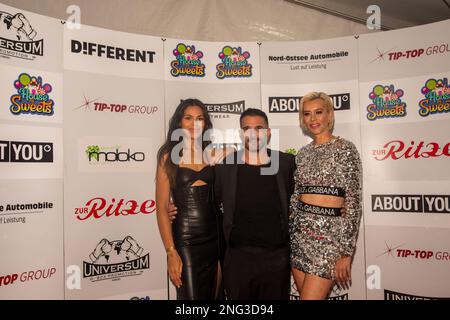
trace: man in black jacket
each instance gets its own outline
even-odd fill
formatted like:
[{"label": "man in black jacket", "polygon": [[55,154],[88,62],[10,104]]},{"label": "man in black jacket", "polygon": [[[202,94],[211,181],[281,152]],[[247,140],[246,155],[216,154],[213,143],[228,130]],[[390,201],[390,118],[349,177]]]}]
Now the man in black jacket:
[{"label": "man in black jacket", "polygon": [[223,276],[227,298],[232,300],[241,299],[289,299],[290,287],[289,240],[288,229],[288,221],[289,201],[294,189],[295,156],[266,148],[271,136],[266,114],[258,109],[248,109],[241,115],[240,124],[245,148],[228,155],[221,164],[216,165],[215,196],[222,209],[223,234],[225,242],[225,253],[223,265]]}]

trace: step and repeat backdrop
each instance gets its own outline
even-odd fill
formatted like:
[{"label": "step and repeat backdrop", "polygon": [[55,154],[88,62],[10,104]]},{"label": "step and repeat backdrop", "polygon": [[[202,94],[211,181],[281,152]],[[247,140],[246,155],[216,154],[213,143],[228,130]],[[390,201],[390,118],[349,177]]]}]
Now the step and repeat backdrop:
[{"label": "step and repeat backdrop", "polygon": [[[294,153],[312,140],[301,133],[298,123],[298,107],[301,97],[309,91],[324,91],[333,98],[336,118],[335,134],[353,142],[359,150],[363,164],[363,191],[364,209],[352,271],[352,287],[348,290],[334,287],[329,299],[431,299],[450,298],[450,82],[450,34],[441,31],[450,28],[450,20],[407,29],[358,36],[306,42],[208,42],[161,38],[120,32],[87,26],[72,30],[59,20],[0,4],[0,299],[175,299],[175,291],[167,277],[166,258],[156,222],[155,181],[156,153],[165,138],[168,122],[178,104],[185,98],[198,98],[206,104],[215,128],[214,143],[239,148],[239,115],[248,108],[260,108],[268,114],[273,137],[272,148]],[[300,296],[292,284],[291,299],[296,300]]]}]

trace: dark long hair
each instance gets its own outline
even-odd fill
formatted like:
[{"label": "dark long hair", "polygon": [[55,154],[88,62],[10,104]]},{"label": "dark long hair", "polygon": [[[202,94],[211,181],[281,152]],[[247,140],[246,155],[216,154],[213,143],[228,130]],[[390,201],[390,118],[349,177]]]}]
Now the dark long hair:
[{"label": "dark long hair", "polygon": [[[182,100],[176,109],[169,122],[169,127],[166,138],[165,142],[160,148],[157,154],[158,165],[162,164],[169,179],[170,185],[173,188],[175,185],[175,179],[177,171],[177,166],[172,160],[170,156],[173,148],[180,142],[182,138],[177,141],[172,141],[171,138],[172,134],[176,129],[180,129],[183,116],[186,108],[192,106],[196,106],[202,109],[203,114],[205,123],[202,134],[202,138],[204,132],[209,129],[213,128],[211,120],[204,103],[197,99],[191,99]],[[202,140],[202,150],[204,150],[211,142],[207,140]],[[167,155],[166,161],[163,159]]]}]

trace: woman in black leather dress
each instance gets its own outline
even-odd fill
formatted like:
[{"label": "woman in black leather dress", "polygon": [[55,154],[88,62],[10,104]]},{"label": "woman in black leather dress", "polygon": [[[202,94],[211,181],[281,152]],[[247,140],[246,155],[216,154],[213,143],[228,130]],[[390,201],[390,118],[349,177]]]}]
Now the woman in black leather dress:
[{"label": "woman in black leather dress", "polygon": [[[212,128],[211,120],[203,103],[195,99],[189,99],[181,102],[171,119],[166,142],[159,150],[156,183],[157,220],[162,240],[166,249],[168,260],[168,270],[170,278],[177,288],[177,300],[205,300],[214,299],[216,293],[219,255],[219,228],[217,214],[214,204],[213,191],[214,170],[208,159],[204,159],[203,152],[208,145],[203,139],[203,133],[207,130]],[[168,211],[171,195],[178,212],[176,219],[171,223],[169,218]]]}]

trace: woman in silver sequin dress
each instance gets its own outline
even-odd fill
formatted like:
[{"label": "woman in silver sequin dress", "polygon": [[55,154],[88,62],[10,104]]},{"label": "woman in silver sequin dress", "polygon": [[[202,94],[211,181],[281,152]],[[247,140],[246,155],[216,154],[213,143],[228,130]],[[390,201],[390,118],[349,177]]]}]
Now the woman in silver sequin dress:
[{"label": "woman in silver sequin dress", "polygon": [[300,299],[325,299],[329,293],[335,281],[341,286],[348,287],[351,280],[351,263],[355,248],[361,215],[361,176],[362,172],[359,154],[353,143],[342,138],[333,136],[334,118],[333,103],[329,96],[320,92],[311,92],[301,99],[299,112],[300,126],[305,133],[313,138],[312,142],[300,149],[296,158],[297,170],[295,174],[295,191],[291,198],[290,218],[291,263],[294,279],[300,295]]}]

